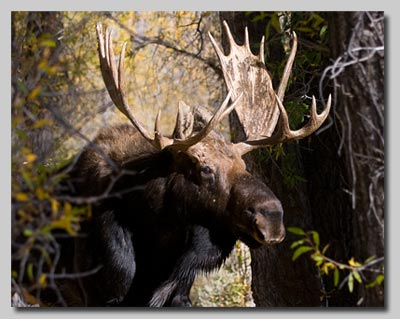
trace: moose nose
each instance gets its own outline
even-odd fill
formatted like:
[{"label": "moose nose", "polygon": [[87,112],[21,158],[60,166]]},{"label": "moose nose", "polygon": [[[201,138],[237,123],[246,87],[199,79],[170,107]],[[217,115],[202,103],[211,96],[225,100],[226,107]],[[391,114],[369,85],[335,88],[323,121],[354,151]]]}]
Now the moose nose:
[{"label": "moose nose", "polygon": [[257,212],[255,216],[255,225],[257,229],[257,232],[260,236],[259,240],[266,245],[271,245],[279,243],[284,240],[285,234],[285,229],[283,223],[283,213],[280,211],[268,211],[262,210]]},{"label": "moose nose", "polygon": [[285,236],[285,231],[284,228],[282,233],[281,236],[277,237],[278,238],[273,238],[265,240],[265,244],[268,245],[273,245],[278,244],[284,240]]}]

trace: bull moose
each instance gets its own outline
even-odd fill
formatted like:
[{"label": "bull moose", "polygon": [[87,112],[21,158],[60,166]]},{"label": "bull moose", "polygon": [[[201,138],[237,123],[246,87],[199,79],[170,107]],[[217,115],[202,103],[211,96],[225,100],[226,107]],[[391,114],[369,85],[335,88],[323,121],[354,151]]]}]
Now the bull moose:
[{"label": "bull moose", "polygon": [[[223,23],[229,41],[230,53],[226,56],[210,33],[209,36],[220,61],[224,77],[229,91],[224,101],[214,114],[210,114],[206,109],[179,103],[175,128],[171,136],[164,135],[159,129],[160,111],[156,118],[154,132],[149,131],[134,115],[127,101],[124,68],[125,42],[120,53],[118,67],[114,54],[110,28],[104,32],[101,23],[97,24],[98,49],[102,75],[112,102],[132,123],[103,129],[91,145],[87,146],[81,154],[70,177],[73,193],[78,196],[99,196],[99,201],[93,205],[93,217],[82,226],[83,236],[77,237],[73,253],[74,269],[78,273],[98,269],[91,275],[65,283],[67,304],[78,306],[190,306],[189,291],[198,272],[208,272],[220,266],[231,252],[236,241],[240,240],[252,248],[280,243],[284,238],[283,211],[280,201],[266,185],[247,171],[242,156],[254,149],[305,137],[317,130],[328,116],[331,103],[330,95],[323,113],[317,114],[315,97],[312,101],[310,121],[303,127],[294,131],[289,128],[288,117],[282,102],[297,48],[296,34],[292,33],[293,45],[279,87],[276,94],[264,62],[264,38],[261,42],[259,55],[252,55],[246,27],[244,45],[238,45],[233,38],[228,25]],[[216,129],[219,122],[234,109],[243,125],[247,140],[236,143],[229,142]],[[261,117],[266,124],[261,128],[251,126],[251,116]]]}]

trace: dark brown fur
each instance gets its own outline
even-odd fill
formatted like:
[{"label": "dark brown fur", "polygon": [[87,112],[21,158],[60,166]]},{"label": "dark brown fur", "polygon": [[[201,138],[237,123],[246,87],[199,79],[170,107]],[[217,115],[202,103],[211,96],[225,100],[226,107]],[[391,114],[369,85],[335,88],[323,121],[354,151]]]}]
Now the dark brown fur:
[{"label": "dark brown fur", "polygon": [[[101,306],[107,305],[130,306],[190,306],[189,292],[197,272],[207,272],[220,266],[232,250],[236,240],[240,239],[253,248],[282,241],[284,234],[281,205],[267,186],[247,172],[243,161],[230,142],[226,142],[219,134],[212,132],[203,140],[185,151],[156,150],[131,126],[120,126],[103,130],[95,140],[104,155],[89,147],[82,153],[70,181],[73,186],[73,194],[77,196],[104,196],[93,206],[93,218],[83,225],[82,236],[75,243],[74,258],[75,264],[74,271],[81,272],[101,267],[94,275],[74,281],[74,305]],[[110,159],[116,166],[110,165]]]}]

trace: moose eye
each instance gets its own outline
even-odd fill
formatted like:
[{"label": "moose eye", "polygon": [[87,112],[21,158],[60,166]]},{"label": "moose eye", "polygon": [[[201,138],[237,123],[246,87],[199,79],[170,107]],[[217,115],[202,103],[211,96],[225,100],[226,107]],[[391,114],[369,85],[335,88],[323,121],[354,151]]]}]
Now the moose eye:
[{"label": "moose eye", "polygon": [[201,172],[206,175],[208,175],[212,173],[213,172],[211,168],[208,166],[203,166],[205,167],[201,167]]},{"label": "moose eye", "polygon": [[215,185],[215,175],[213,170],[208,166],[202,166],[200,169],[201,180],[204,185],[206,185],[209,187]]}]

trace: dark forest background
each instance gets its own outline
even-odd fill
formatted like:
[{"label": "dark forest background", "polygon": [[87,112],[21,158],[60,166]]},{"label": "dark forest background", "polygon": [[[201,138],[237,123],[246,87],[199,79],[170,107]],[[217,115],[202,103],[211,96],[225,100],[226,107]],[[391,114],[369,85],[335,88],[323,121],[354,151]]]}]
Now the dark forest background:
[{"label": "dark forest background", "polygon": [[[249,251],[239,243],[232,259],[227,263],[226,276],[201,279],[193,289],[199,306],[244,306],[255,305],[259,307],[325,306],[368,307],[384,306],[384,162],[385,158],[384,137],[385,112],[384,107],[384,12],[81,12],[13,12],[11,50],[12,168],[12,297],[16,293],[28,303],[40,305],[40,291],[44,288],[57,289],[56,279],[63,275],[55,272],[59,257],[59,239],[68,236],[79,236],[79,224],[91,214],[91,203],[75,203],[57,193],[58,184],[67,176],[55,174],[60,167],[73,166],[75,156],[94,136],[100,127],[125,122],[124,118],[115,111],[102,83],[97,57],[95,33],[95,22],[100,21],[114,27],[118,46],[128,39],[127,62],[131,104],[142,121],[151,125],[159,107],[163,107],[163,130],[169,131],[173,124],[178,101],[182,100],[207,106],[212,110],[224,98],[226,91],[218,61],[207,36],[208,30],[226,45],[221,23],[227,21],[238,43],[243,43],[245,25],[249,28],[251,46],[254,52],[258,52],[261,36],[265,37],[265,61],[276,89],[291,47],[290,30],[297,33],[299,46],[284,102],[293,128],[300,127],[307,119],[312,96],[316,96],[319,107],[324,105],[328,96],[332,94],[333,104],[329,119],[318,132],[303,140],[253,152],[245,158],[251,173],[261,176],[283,203],[288,234],[284,242],[276,247]],[[236,140],[245,138],[234,113],[221,129]]]}]

